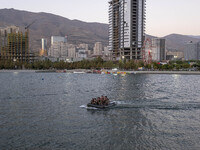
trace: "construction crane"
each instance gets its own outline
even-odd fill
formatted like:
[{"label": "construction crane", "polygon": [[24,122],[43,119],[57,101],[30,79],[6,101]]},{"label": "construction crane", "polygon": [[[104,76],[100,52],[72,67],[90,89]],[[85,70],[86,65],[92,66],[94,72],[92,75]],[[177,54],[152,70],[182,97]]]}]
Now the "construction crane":
[{"label": "construction crane", "polygon": [[36,22],[36,20],[35,20],[24,28],[27,30],[28,30],[30,26]]},{"label": "construction crane", "polygon": [[[26,39],[25,42],[26,40],[25,44],[27,49],[27,52],[25,52],[25,55],[26,61],[27,59],[29,63],[30,59],[30,55],[29,42],[29,27],[37,21],[35,19],[34,21],[30,23],[30,24],[25,27],[26,33],[26,37],[25,35]],[[28,60],[27,57],[27,55],[28,56]]]}]

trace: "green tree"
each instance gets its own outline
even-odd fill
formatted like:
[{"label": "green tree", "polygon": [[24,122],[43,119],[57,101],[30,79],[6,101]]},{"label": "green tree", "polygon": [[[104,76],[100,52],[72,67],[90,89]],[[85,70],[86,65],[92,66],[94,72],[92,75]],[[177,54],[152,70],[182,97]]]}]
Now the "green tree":
[{"label": "green tree", "polygon": [[163,66],[162,64],[162,70],[168,70],[169,68],[168,64],[164,64]]},{"label": "green tree", "polygon": [[123,61],[121,60],[120,59],[118,63],[119,69],[124,69],[125,66]]},{"label": "green tree", "polygon": [[144,67],[145,65],[144,64],[144,60],[143,62],[142,60],[138,62],[138,67]]},{"label": "green tree", "polygon": [[182,64],[182,66],[185,70],[186,69],[190,68],[190,64],[186,63]]}]

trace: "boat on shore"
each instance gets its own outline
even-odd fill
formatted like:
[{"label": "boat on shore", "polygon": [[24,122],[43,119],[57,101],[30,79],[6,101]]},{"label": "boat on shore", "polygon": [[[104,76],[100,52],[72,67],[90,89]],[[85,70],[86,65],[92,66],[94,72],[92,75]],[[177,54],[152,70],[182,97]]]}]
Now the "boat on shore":
[{"label": "boat on shore", "polygon": [[87,106],[88,107],[98,108],[102,109],[114,107],[116,104],[115,102],[111,102],[107,105],[100,105],[88,103]]}]

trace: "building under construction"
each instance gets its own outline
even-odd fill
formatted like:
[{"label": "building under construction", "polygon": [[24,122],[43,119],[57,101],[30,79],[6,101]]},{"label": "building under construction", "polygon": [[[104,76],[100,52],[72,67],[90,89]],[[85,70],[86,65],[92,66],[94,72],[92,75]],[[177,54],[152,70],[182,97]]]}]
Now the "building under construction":
[{"label": "building under construction", "polygon": [[142,48],[144,39],[145,23],[145,10],[146,0],[110,0],[109,3],[109,49],[112,53],[113,59],[117,60],[118,59],[136,59],[134,60],[142,59]]},{"label": "building under construction", "polygon": [[29,62],[30,58],[29,49],[29,42],[28,29],[25,33],[21,32],[20,31],[19,27],[14,26],[10,26],[5,28],[0,28],[0,61],[12,61],[25,62]]}]

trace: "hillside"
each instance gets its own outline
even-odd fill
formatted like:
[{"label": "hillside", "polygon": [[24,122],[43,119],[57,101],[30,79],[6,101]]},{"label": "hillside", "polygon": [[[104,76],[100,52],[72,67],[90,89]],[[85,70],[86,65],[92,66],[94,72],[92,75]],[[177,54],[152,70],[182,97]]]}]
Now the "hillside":
[{"label": "hillside", "polygon": [[175,34],[172,34],[168,35],[164,37],[162,37],[166,39],[166,47],[169,49],[174,49],[178,50],[183,51],[184,45],[186,43],[189,41],[193,41],[196,42],[200,41],[200,39],[199,39],[195,37],[191,37],[186,35]]},{"label": "hillside", "polygon": [[91,45],[98,41],[102,42],[105,45],[109,44],[108,43],[108,26],[107,24],[95,23],[88,23],[77,20],[72,20],[59,16],[47,13],[34,13],[25,11],[21,11],[13,9],[0,9],[0,26],[3,27],[7,25],[15,25],[21,27],[22,29],[29,24],[35,20],[37,21],[30,27],[30,34],[31,42],[30,46],[33,51],[37,51],[41,48],[40,43],[41,45],[40,39],[44,37],[49,39],[50,42],[50,38],[52,35],[63,36],[68,36],[68,40],[69,42],[74,44],[81,43],[87,43]]},{"label": "hillside", "polygon": [[192,37],[195,38],[200,39],[200,36],[195,36],[191,35],[188,37]]},{"label": "hillside", "polygon": [[[108,45],[108,24],[94,23],[90,23],[84,22],[77,20],[71,20],[57,15],[46,13],[34,13],[26,11],[22,11],[13,9],[0,9],[0,27],[4,27],[8,25],[15,25],[21,27],[24,31],[24,27],[36,20],[36,22],[30,26],[30,47],[32,51],[37,52],[41,47],[41,38],[48,38],[48,44],[50,44],[50,38],[52,35],[59,36],[67,36],[69,43],[75,44],[82,43],[88,43],[91,49],[94,43],[98,41],[102,42],[105,46]],[[185,43],[189,41],[200,41],[200,36],[192,36],[176,34],[171,34],[162,38],[166,38],[166,44],[168,49],[176,49],[182,51]],[[147,35],[148,38],[153,38],[155,36]]]}]

